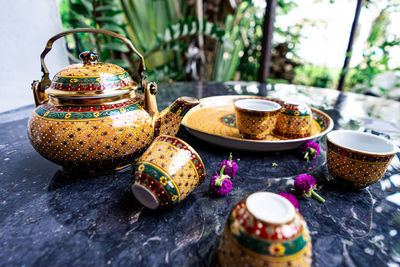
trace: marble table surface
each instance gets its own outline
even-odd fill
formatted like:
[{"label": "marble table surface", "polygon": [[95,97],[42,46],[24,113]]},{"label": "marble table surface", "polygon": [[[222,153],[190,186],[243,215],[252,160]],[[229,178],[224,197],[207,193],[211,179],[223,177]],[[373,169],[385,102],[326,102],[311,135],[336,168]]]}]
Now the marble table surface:
[{"label": "marble table surface", "polygon": [[[377,183],[363,190],[354,191],[329,183],[326,162],[325,138],[319,140],[323,152],[315,159],[308,163],[302,160],[298,150],[265,153],[233,152],[235,158],[239,158],[239,171],[233,182],[234,188],[228,196],[220,198],[211,197],[207,192],[209,179],[217,169],[217,164],[228,156],[230,151],[207,143],[192,136],[181,128],[178,135],[194,147],[202,157],[208,173],[205,182],[175,208],[164,211],[154,211],[143,208],[135,199],[130,190],[131,170],[115,174],[87,179],[67,177],[60,171],[59,167],[43,158],[32,148],[26,135],[27,119],[35,107],[30,106],[0,114],[0,264],[4,266],[80,266],[84,265],[101,266],[213,266],[215,253],[227,216],[233,206],[241,199],[255,191],[290,192],[295,176],[310,171],[319,181],[318,192],[326,199],[325,203],[299,198],[300,210],[307,222],[312,236],[313,254],[313,266],[400,266],[400,154],[396,155],[384,177]],[[158,99],[160,108],[164,108],[176,98],[183,95],[201,98],[216,95],[246,94],[269,96],[278,98],[295,97],[325,111],[335,121],[335,129],[350,129],[375,133],[389,138],[400,146],[400,102],[368,96],[349,93],[341,93],[335,90],[286,85],[267,86],[254,83],[176,83],[159,85]]]}]

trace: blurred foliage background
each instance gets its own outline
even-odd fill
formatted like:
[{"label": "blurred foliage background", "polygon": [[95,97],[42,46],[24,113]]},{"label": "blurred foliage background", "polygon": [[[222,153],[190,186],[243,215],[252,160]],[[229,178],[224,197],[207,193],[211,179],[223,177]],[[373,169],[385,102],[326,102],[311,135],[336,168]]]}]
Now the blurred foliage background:
[{"label": "blurred foliage background", "polygon": [[[121,34],[129,38],[135,46],[145,57],[148,70],[149,79],[157,82],[202,80],[207,81],[256,81],[261,53],[262,28],[266,2],[262,0],[58,0],[64,29],[88,27],[107,29]],[[400,4],[398,0],[367,0],[364,8],[376,7],[379,1],[380,12],[373,22],[368,39],[364,46],[362,62],[350,70],[346,84],[346,90],[396,98],[400,98],[400,67],[389,67],[390,49],[400,44],[400,36],[391,34],[386,30],[390,22],[389,15],[400,11]],[[290,83],[327,88],[335,88],[341,68],[329,68],[325,66],[317,66],[305,61],[297,54],[303,27],[315,25],[322,22],[304,18],[299,23],[286,27],[276,26],[274,34],[274,47],[269,82],[278,83]],[[78,62],[77,58],[81,51],[96,50],[104,61],[115,63],[129,70],[131,74],[135,75],[137,61],[129,54],[127,49],[119,40],[99,35],[81,34],[74,36],[67,36],[67,43],[71,62]],[[297,8],[297,0],[278,0],[276,20]],[[334,5],[336,0],[315,0],[315,2],[327,2]]]}]

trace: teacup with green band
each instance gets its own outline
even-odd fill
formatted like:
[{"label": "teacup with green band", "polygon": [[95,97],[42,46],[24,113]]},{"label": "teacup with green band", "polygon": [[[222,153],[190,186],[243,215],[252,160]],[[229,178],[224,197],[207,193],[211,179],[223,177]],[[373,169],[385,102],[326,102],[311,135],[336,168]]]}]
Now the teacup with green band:
[{"label": "teacup with green band", "polygon": [[272,266],[277,267],[290,266],[311,267],[311,240],[306,223],[301,215],[287,199],[279,195],[268,192],[257,192],[252,194],[235,205],[228,217],[217,252],[217,262],[219,266]]},{"label": "teacup with green band", "polygon": [[143,154],[138,160],[133,177],[132,191],[136,198],[146,207],[153,209],[170,207],[176,205],[185,198],[199,185],[204,181],[205,175],[205,167],[200,157],[192,147],[182,140],[176,137],[165,135],[161,135],[155,139],[148,149]]}]

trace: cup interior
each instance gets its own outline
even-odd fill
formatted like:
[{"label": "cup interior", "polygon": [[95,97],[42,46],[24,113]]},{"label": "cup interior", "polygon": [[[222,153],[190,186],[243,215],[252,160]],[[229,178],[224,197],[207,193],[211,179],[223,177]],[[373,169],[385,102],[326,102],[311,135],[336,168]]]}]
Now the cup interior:
[{"label": "cup interior", "polygon": [[277,103],[272,101],[261,99],[242,99],[234,101],[234,106],[241,109],[253,111],[266,112],[275,111],[280,109],[282,107]]},{"label": "cup interior", "polygon": [[133,184],[131,188],[132,191],[137,200],[144,206],[151,209],[156,209],[158,208],[160,204],[159,202],[152,192],[147,188],[139,184]]},{"label": "cup interior", "polygon": [[327,134],[327,139],[331,142],[345,148],[360,152],[372,154],[390,154],[398,152],[398,147],[388,140],[382,137],[367,133],[348,130],[336,130],[338,131],[333,131]]},{"label": "cup interior", "polygon": [[285,99],[284,102],[286,104],[296,106],[307,106],[307,104],[306,103],[299,100],[298,99],[288,98],[289,99]]},{"label": "cup interior", "polygon": [[295,218],[295,209],[293,205],[285,198],[279,195],[273,193],[267,192],[256,192],[249,196],[246,201],[246,205],[248,210],[253,216],[262,221],[268,224],[284,224],[289,222]]}]

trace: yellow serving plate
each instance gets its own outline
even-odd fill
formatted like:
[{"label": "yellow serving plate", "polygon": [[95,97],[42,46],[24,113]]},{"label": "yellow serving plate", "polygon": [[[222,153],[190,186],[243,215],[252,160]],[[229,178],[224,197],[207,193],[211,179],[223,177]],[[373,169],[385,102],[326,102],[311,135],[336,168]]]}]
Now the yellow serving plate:
[{"label": "yellow serving plate", "polygon": [[315,108],[311,108],[313,115],[312,135],[310,137],[297,139],[283,139],[270,135],[262,140],[253,140],[243,138],[236,127],[233,101],[240,98],[257,98],[266,99],[281,103],[280,100],[263,97],[251,96],[236,96],[222,96],[210,97],[201,99],[201,103],[190,111],[185,117],[182,123],[191,134],[205,141],[221,146],[237,150],[256,151],[277,151],[293,149],[303,144],[304,142],[316,139],[328,133],[333,127],[333,121],[327,114]]}]

